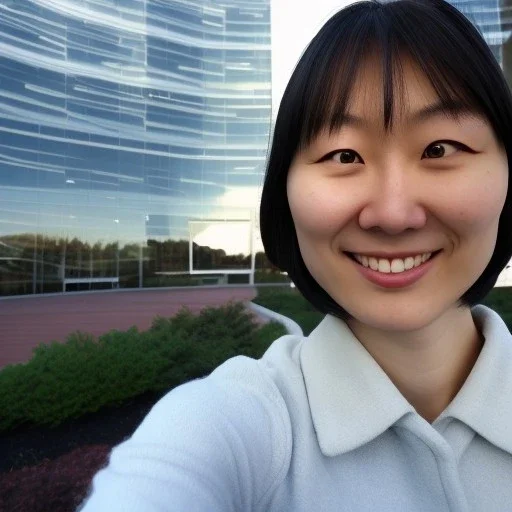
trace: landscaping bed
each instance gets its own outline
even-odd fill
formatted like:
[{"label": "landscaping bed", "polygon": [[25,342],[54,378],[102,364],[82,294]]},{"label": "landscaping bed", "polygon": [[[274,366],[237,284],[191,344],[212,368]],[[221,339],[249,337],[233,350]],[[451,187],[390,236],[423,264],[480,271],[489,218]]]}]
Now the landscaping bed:
[{"label": "landscaping bed", "polygon": [[28,467],[0,475],[0,510],[12,512],[74,512],[87,495],[92,478],[97,471],[106,463],[111,447],[107,445],[91,445],[78,448],[69,453],[54,460],[45,460],[35,466]]},{"label": "landscaping bed", "polygon": [[242,303],[233,303],[219,308],[207,308],[196,316],[185,310],[172,318],[156,318],[149,331],[139,332],[135,327],[126,332],[112,331],[98,338],[82,333],[71,334],[65,343],[42,345],[35,349],[33,358],[26,364],[9,366],[0,371],[0,491],[0,509],[12,512],[73,511],[84,498],[92,477],[106,462],[110,449],[131,435],[154,404],[172,388],[192,379],[204,376],[228,358],[240,354],[259,358],[274,340],[285,333],[284,327],[274,322],[260,325]]},{"label": "landscaping bed", "polygon": [[160,398],[160,394],[147,393],[129,400],[119,407],[106,407],[96,412],[77,419],[67,421],[56,427],[25,428],[8,434],[0,439],[0,509],[12,512],[63,512],[74,511],[86,496],[92,478],[97,471],[106,464],[111,449],[131,435],[154,404]]}]

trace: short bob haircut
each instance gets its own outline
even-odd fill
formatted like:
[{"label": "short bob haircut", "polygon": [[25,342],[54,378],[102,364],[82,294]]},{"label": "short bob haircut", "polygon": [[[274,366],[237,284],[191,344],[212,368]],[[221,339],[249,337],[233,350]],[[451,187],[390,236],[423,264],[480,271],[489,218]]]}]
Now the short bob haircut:
[{"label": "short bob haircut", "polygon": [[[260,223],[262,239],[267,256],[274,265],[287,273],[300,291],[319,311],[346,319],[350,317],[312,277],[305,265],[301,255],[287,197],[287,174],[296,152],[310,144],[322,129],[335,130],[342,125],[354,80],[358,70],[370,54],[380,55],[383,72],[384,127],[388,130],[393,126],[394,96],[402,78],[400,60],[405,55],[411,58],[427,76],[448,114],[453,113],[453,106],[457,105],[486,116],[498,140],[506,151],[510,167],[512,156],[512,98],[502,71],[481,35],[468,19],[444,0],[410,0],[382,1],[374,0],[355,3],[343,9],[328,20],[306,49],[298,63],[283,95],[275,125],[264,184],[260,212]],[[500,218],[496,245],[491,260],[481,275],[460,299],[459,306],[470,307],[480,302],[493,287],[512,255],[512,237],[510,233],[512,214],[510,185]]]}]

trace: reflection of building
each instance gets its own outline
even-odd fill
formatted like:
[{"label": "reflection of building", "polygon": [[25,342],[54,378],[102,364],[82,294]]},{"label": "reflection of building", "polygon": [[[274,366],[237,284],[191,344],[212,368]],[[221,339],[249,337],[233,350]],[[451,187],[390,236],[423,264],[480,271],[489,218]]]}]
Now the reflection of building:
[{"label": "reflection of building", "polygon": [[[261,182],[270,125],[270,27],[269,0],[101,0],[64,0],[43,3],[30,0],[3,1],[0,29],[0,294],[36,293],[101,286],[146,286],[202,282],[188,275],[197,251],[202,255],[202,266],[224,274],[223,281],[246,280],[251,260],[249,254],[231,255],[222,249],[228,245],[232,221],[245,221],[247,240],[252,235],[253,210]],[[200,247],[190,239],[190,221],[210,220],[228,222],[207,247]],[[208,251],[215,251],[216,258],[204,257]]]},{"label": "reflection of building", "polygon": [[508,37],[505,32],[502,25],[502,12],[501,0],[449,0],[449,2],[461,11],[479,27],[486,41],[490,47],[499,63],[502,64],[502,45]]},{"label": "reflection of building", "polygon": [[[0,296],[111,286],[133,287],[247,281],[250,267],[265,268],[265,279],[279,279],[280,275],[271,273],[258,243],[254,221],[268,141],[271,103],[270,72],[270,0],[0,0]],[[508,75],[512,69],[508,16],[512,0],[496,0],[453,0],[454,4],[478,23]],[[289,25],[275,31],[286,35],[288,41],[304,28],[299,23],[293,36]]]}]

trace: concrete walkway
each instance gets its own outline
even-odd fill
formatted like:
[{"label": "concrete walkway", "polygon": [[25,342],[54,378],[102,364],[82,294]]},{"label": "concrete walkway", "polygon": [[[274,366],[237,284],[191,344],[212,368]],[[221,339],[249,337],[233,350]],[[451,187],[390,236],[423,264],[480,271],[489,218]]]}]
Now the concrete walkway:
[{"label": "concrete walkway", "polygon": [[185,306],[195,313],[208,306],[218,306],[231,301],[249,301],[255,298],[256,290],[252,287],[234,287],[218,288],[205,288],[119,291],[43,296],[20,297],[0,300],[0,368],[8,364],[26,362],[31,358],[33,348],[42,342],[63,341],[70,332],[78,330],[98,335],[113,329],[125,330],[134,325],[143,330],[149,328],[154,316],[172,316]]}]

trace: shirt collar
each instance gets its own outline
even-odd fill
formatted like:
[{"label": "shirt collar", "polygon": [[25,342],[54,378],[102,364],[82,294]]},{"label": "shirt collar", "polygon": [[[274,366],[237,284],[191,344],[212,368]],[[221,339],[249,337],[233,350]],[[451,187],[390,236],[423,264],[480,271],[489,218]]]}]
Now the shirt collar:
[{"label": "shirt collar", "polygon": [[472,309],[473,317],[485,339],[481,352],[471,372],[460,391],[451,403],[435,422],[440,421],[444,418],[453,417],[463,422],[491,443],[500,448],[512,454],[512,337],[506,325],[499,315],[485,306],[477,306]]},{"label": "shirt collar", "polygon": [[362,446],[378,436],[406,414],[414,410],[393,384],[384,372],[353,334],[344,322],[335,317],[328,315],[304,342],[301,350],[300,359],[313,422],[321,451],[325,456],[335,456]]},{"label": "shirt collar", "polygon": [[[348,452],[369,442],[381,434],[407,414],[416,412],[342,320],[328,315],[302,344],[300,359],[313,422],[321,451],[325,456],[333,456]],[[483,306],[476,306],[472,311],[476,322],[485,338],[485,342],[478,359],[464,385],[452,402],[435,422],[450,416],[462,421],[491,443],[512,454],[512,436],[511,432],[512,416],[512,338],[506,325],[496,313]]]}]

